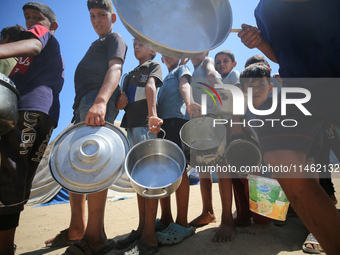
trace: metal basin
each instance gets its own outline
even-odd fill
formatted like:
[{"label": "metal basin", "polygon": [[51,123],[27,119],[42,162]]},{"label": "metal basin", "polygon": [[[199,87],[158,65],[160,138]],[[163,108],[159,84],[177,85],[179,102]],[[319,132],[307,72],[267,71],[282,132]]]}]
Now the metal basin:
[{"label": "metal basin", "polygon": [[1,136],[9,132],[17,124],[18,116],[17,110],[18,106],[18,102],[19,94],[13,82],[8,77],[1,73],[0,74],[0,136]]},{"label": "metal basin", "polygon": [[171,1],[167,0],[112,0],[117,12],[123,23],[129,32],[137,39],[155,51],[168,56],[179,58],[194,57],[200,55],[209,50],[216,48],[225,41],[229,34],[232,26],[232,11],[228,0],[175,0]]},{"label": "metal basin", "polygon": [[183,125],[180,131],[180,137],[182,145],[183,150],[185,154],[187,160],[192,167],[200,165],[206,165],[213,164],[222,159],[224,156],[227,144],[226,133],[227,135],[227,128],[223,125],[216,125],[214,128],[214,119],[210,117],[202,117],[198,118],[192,119]]},{"label": "metal basin", "polygon": [[109,187],[113,183],[119,179],[123,173],[124,160],[129,150],[129,144],[127,139],[123,132],[117,127],[108,123],[102,126],[93,127],[85,125],[83,122],[72,126],[61,135],[53,145],[49,158],[49,164],[51,173],[53,177],[61,186],[70,191],[76,193],[94,193]]},{"label": "metal basin", "polygon": [[130,179],[131,185],[139,195],[148,198],[158,199],[166,197],[172,194],[179,186],[182,180],[182,175],[186,168],[186,162],[185,157],[181,149],[174,143],[165,139],[151,139],[144,141],[137,144],[130,150],[125,160],[125,173]]}]

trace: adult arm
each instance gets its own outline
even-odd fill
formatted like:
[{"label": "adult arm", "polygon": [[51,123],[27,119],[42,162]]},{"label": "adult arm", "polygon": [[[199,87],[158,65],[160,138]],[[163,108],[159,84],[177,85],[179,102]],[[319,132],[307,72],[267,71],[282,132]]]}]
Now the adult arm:
[{"label": "adult arm", "polygon": [[92,106],[88,112],[85,119],[85,124],[93,126],[100,125],[105,125],[105,117],[107,104],[111,96],[117,87],[122,73],[122,68],[123,62],[121,58],[115,58],[109,61],[109,68],[105,76],[104,81]]}]

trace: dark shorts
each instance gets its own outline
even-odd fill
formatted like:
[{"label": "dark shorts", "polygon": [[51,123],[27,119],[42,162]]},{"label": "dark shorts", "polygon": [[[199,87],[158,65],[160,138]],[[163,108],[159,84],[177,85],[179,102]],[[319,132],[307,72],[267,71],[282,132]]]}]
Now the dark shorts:
[{"label": "dark shorts", "polygon": [[[1,157],[0,180],[0,220],[2,215],[19,214],[23,209],[25,204],[29,198],[32,182],[37,168],[42,158],[56,124],[54,120],[44,113],[38,112],[20,111],[17,125],[7,134],[1,137],[0,147]],[[0,222],[0,231],[2,225]]]},{"label": "dark shorts", "polygon": [[[169,119],[164,119],[161,127],[166,133],[165,139],[167,139],[175,143],[181,148],[182,148],[179,132],[182,127],[188,120],[177,118],[171,118]],[[164,135],[163,132],[159,132],[158,137],[159,138],[163,138]]]},{"label": "dark shorts", "polygon": [[[93,90],[84,95],[80,101],[78,108],[74,110],[74,117],[73,119],[75,123],[78,123],[84,121],[89,110],[92,106],[99,91],[100,90]],[[105,117],[105,121],[109,122],[110,123],[114,123],[114,121],[118,113],[118,111],[115,106],[118,99],[120,95],[120,90],[116,89],[109,100],[107,104],[107,111]]]},{"label": "dark shorts", "polygon": [[[279,94],[277,110],[272,114],[268,116],[257,116],[257,118],[263,120],[264,126],[256,129],[263,153],[275,150],[288,150],[301,151],[309,155],[313,156],[321,144],[320,136],[324,122],[327,121],[339,127],[340,127],[340,79],[336,78],[314,78],[316,79],[284,80],[290,85],[295,85],[295,87],[304,88],[311,92],[311,99],[302,105],[313,115],[309,116],[304,115],[295,105],[287,105],[287,115],[282,115],[281,110],[281,94]],[[304,98],[299,94],[289,94],[287,98]],[[265,120],[274,119],[280,121],[275,121],[274,127],[271,122]]]}]

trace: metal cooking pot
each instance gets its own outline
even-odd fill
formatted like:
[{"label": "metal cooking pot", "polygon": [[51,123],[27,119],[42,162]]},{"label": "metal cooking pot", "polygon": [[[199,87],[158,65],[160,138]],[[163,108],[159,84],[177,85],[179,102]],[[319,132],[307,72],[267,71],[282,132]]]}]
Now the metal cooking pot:
[{"label": "metal cooking pot", "polygon": [[259,166],[262,161],[262,156],[261,152],[259,148],[259,144],[257,135],[253,128],[250,127],[250,133],[245,133],[241,135],[232,137],[228,145],[225,156],[227,164],[231,166],[235,166],[237,171],[239,171],[241,166]]},{"label": "metal cooking pot", "polygon": [[201,117],[199,118],[192,119],[183,125],[180,131],[180,137],[182,145],[183,150],[185,154],[187,160],[192,167],[200,165],[206,165],[213,164],[222,159],[226,150],[227,142],[226,136],[227,132],[225,125],[216,125],[214,128],[214,119],[210,117]]},{"label": "metal cooking pot", "polygon": [[112,0],[117,12],[123,23],[129,32],[137,39],[155,51],[168,56],[179,58],[190,58],[200,55],[209,50],[216,48],[224,42],[230,33],[232,25],[232,11],[228,0],[171,0]]},{"label": "metal cooking pot", "polygon": [[131,185],[139,195],[147,198],[158,199],[166,197],[172,194],[179,186],[182,180],[182,176],[186,168],[186,162],[185,157],[181,149],[174,143],[165,139],[156,138],[143,141],[135,145],[129,152],[125,160],[125,173],[130,179]]},{"label": "metal cooking pot", "polygon": [[19,94],[13,82],[8,77],[1,73],[0,74],[0,136],[1,136],[9,132],[17,123],[18,119],[18,115],[17,111],[18,105]]},{"label": "metal cooking pot", "polygon": [[86,125],[82,122],[74,125],[68,129],[57,139],[52,148],[49,157],[49,164],[51,173],[54,179],[62,186],[68,190],[75,193],[93,193],[103,190],[119,179],[123,173],[124,160],[129,150],[129,144],[127,139],[123,132],[117,127],[109,123],[102,126],[90,126]]}]

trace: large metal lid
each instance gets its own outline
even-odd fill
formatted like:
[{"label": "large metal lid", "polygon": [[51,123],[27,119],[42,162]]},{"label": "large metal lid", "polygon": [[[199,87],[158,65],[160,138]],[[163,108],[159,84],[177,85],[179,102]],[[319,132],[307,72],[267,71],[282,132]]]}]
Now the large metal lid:
[{"label": "large metal lid", "polygon": [[123,165],[125,157],[129,150],[129,146],[127,138],[121,130],[113,125],[108,123],[102,126],[98,126],[94,127],[85,125],[83,122],[72,126],[63,133],[55,143],[51,151],[49,164],[52,175],[59,184],[68,190],[77,193],[92,193],[97,192],[106,188],[119,179],[123,172]]},{"label": "large metal lid", "polygon": [[14,83],[11,79],[2,73],[0,71],[0,83],[4,86],[11,90],[12,91],[16,94],[17,98],[19,98],[19,92],[18,92]]}]

